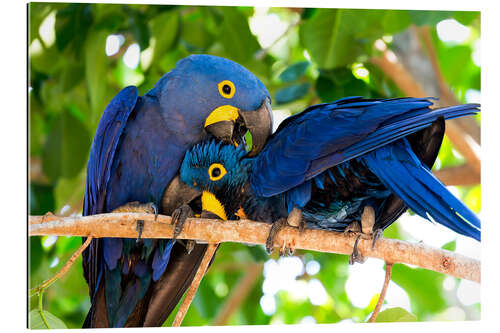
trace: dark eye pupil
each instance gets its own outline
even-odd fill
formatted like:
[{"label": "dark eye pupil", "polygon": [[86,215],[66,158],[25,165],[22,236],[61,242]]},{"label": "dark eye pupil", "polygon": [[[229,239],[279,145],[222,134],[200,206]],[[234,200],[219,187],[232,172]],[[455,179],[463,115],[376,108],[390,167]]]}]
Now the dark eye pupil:
[{"label": "dark eye pupil", "polygon": [[225,94],[230,94],[231,90],[231,87],[229,85],[225,84],[222,89]]},{"label": "dark eye pupil", "polygon": [[214,168],[212,171],[212,177],[215,177],[213,178],[220,176],[221,172],[222,171],[218,168]]}]

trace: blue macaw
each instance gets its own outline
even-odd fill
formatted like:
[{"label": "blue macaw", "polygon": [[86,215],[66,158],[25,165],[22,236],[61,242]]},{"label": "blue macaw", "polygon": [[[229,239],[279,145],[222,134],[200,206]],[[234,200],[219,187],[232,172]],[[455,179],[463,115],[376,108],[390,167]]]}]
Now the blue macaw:
[{"label": "blue macaw", "polygon": [[[209,141],[198,144],[188,151],[181,167],[181,181],[202,192],[202,208],[224,219],[243,215],[253,220],[273,223],[266,246],[268,251],[272,251],[276,234],[283,225],[304,226],[342,232],[348,230],[371,235],[374,240],[409,207],[417,214],[427,219],[432,219],[460,234],[480,240],[480,221],[475,214],[449,192],[430,170],[437,156],[444,134],[444,120],[478,113],[478,104],[468,104],[431,110],[432,101],[422,98],[366,99],[359,97],[349,97],[330,103],[315,105],[283,121],[259,154],[255,157],[248,157],[243,149],[221,143]],[[351,260],[357,261],[361,259],[355,247]]]},{"label": "blue macaw", "polygon": [[[272,119],[269,93],[263,84],[250,72],[235,62],[219,57],[204,55],[193,55],[179,61],[174,69],[163,76],[150,91],[139,97],[137,88],[132,86],[125,88],[114,97],[104,111],[93,140],[88,163],[83,215],[90,215],[115,211],[138,211],[173,215],[174,222],[180,222],[195,211],[201,194],[179,182],[178,171],[186,151],[198,142],[210,138],[245,146],[244,137],[247,130],[252,134],[253,143],[250,155],[258,153],[271,133]],[[161,326],[191,283],[206,248],[205,244],[196,244],[192,249],[180,241],[168,240],[104,238],[93,240],[83,257],[84,274],[89,287],[91,306],[83,327]],[[177,225],[175,230],[178,235],[182,226]]]}]

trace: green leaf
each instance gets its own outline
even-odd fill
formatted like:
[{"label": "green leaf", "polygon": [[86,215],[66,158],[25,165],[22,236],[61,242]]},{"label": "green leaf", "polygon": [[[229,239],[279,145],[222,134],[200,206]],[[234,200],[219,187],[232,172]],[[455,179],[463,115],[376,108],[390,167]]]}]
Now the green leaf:
[{"label": "green leaf", "polygon": [[318,95],[323,102],[330,102],[348,96],[359,96],[370,97],[370,88],[363,80],[355,78],[350,69],[343,67],[320,72],[320,75],[316,81],[316,91]]},{"label": "green leaf", "polygon": [[31,44],[32,41],[39,36],[39,28],[42,23],[45,19],[50,13],[53,9],[52,4],[42,3],[29,3],[29,43]]},{"label": "green leaf", "polygon": [[67,328],[63,321],[49,312],[44,310],[43,309],[43,314],[45,318],[46,324],[42,319],[39,309],[30,311],[29,316],[29,329],[65,329]]},{"label": "green leaf", "polygon": [[[37,271],[41,266],[43,251],[41,244],[41,237],[30,237],[29,248],[29,258],[28,256],[29,264],[29,276],[32,277]],[[32,214],[31,211],[30,214]]]},{"label": "green leaf", "polygon": [[83,80],[85,71],[85,66],[81,63],[77,62],[73,62],[68,64],[63,70],[61,76],[61,84],[63,92],[69,91],[76,86]]},{"label": "green leaf", "polygon": [[[60,10],[56,14],[56,20],[55,24],[56,36],[56,44],[59,51],[65,50],[66,48],[70,48],[72,54],[79,58],[82,50],[83,42],[86,38],[89,29],[93,22],[92,6],[89,4],[82,4],[72,3]],[[78,39],[74,37],[78,35]]]},{"label": "green leaf", "polygon": [[130,11],[129,20],[130,24],[129,24],[132,29],[133,34],[136,40],[139,45],[141,50],[143,50],[149,47],[149,43],[151,34],[145,15],[139,11],[133,10]]},{"label": "green leaf", "polygon": [[107,87],[106,80],[108,69],[108,60],[105,51],[106,40],[108,32],[101,30],[93,30],[90,33],[85,44],[85,73],[87,88],[89,92],[91,109],[92,113],[91,120],[91,124],[97,124],[104,109],[107,101],[105,99]]},{"label": "green leaf", "polygon": [[297,79],[303,75],[311,63],[307,61],[302,61],[294,64],[285,69],[280,75],[279,78],[282,82],[289,82],[297,80]]},{"label": "green leaf", "polygon": [[166,11],[156,16],[151,22],[151,34],[155,39],[155,44],[153,54],[153,63],[166,53],[170,49],[174,46],[179,30],[179,15],[177,11]]},{"label": "green leaf", "polygon": [[119,31],[123,29],[130,29],[127,25],[128,21],[128,14],[126,14],[123,5],[99,4],[94,4],[92,8],[93,9],[94,21],[93,27],[98,30]]},{"label": "green leaf", "polygon": [[304,8],[301,14],[301,18],[304,20],[306,20],[314,15],[318,9],[319,8]]},{"label": "green leaf", "polygon": [[44,49],[41,53],[30,56],[30,69],[33,70],[33,69],[37,71],[48,75],[52,75],[56,74],[58,70],[62,67],[64,60],[61,59],[61,55],[58,51],[55,44],[50,47],[46,49]]},{"label": "green leaf", "polygon": [[52,123],[51,129],[47,141],[44,146],[44,150],[42,154],[42,163],[44,172],[50,179],[55,180],[61,176],[68,178],[76,176],[85,164],[91,141],[91,137],[88,130],[81,121],[76,118],[69,112],[64,112],[57,116]]},{"label": "green leaf", "polygon": [[441,248],[449,251],[455,251],[456,247],[456,240],[452,240],[454,241],[451,241],[443,245]]},{"label": "green leaf", "polygon": [[427,25],[434,25],[441,21],[452,17],[454,13],[453,11],[440,11],[432,10],[434,11],[424,10],[411,10],[408,11],[413,23],[418,26]]},{"label": "green leaf", "polygon": [[[445,47],[439,48],[439,59],[443,75],[448,83],[454,86],[461,83],[465,81],[470,73],[469,66],[476,66],[471,64],[472,52],[471,46],[463,45],[459,45],[457,46],[449,47]],[[458,67],[462,70],[457,70]]]},{"label": "green leaf", "polygon": [[349,64],[355,61],[359,55],[370,53],[372,48],[373,41],[377,38],[381,37],[384,33],[380,17],[385,12],[381,10],[360,10],[338,9],[318,9],[317,13],[300,26],[299,35],[302,43],[318,66],[323,69],[328,69]]},{"label": "green leaf", "polygon": [[467,192],[467,193],[465,197],[464,202],[473,212],[478,213],[481,209],[481,185],[477,185],[473,187]]},{"label": "green leaf", "polygon": [[404,309],[400,307],[397,307],[393,308],[387,309],[379,313],[375,321],[376,322],[413,322],[417,321],[417,320],[416,316],[408,312]]},{"label": "green leaf", "polygon": [[43,215],[49,211],[53,211],[55,207],[54,191],[54,187],[51,185],[46,185],[38,184],[31,182],[30,184],[29,193],[30,215]]},{"label": "green leaf", "polygon": [[480,17],[480,12],[476,11],[456,11],[453,16],[457,21],[464,25],[469,25],[475,20]]},{"label": "green leaf", "polygon": [[285,104],[299,99],[306,95],[312,85],[309,83],[302,83],[300,84],[296,84],[283,88],[279,90],[275,93],[275,100],[277,104]]},{"label": "green leaf", "polygon": [[219,39],[224,47],[225,52],[230,59],[239,63],[244,64],[252,59],[256,51],[260,49],[259,45],[255,36],[251,32],[248,23],[248,18],[240,11],[235,7],[220,7],[224,18],[220,32]]},{"label": "green leaf", "polygon": [[403,264],[394,264],[391,279],[407,292],[410,299],[412,312],[416,314],[419,318],[434,313],[441,311],[446,308],[447,303],[444,297],[442,285],[445,275],[429,270],[418,268],[411,268]]},{"label": "green leaf", "polygon": [[79,199],[83,198],[84,194],[85,186],[86,175],[85,168],[82,168],[76,177],[68,178],[62,178],[58,179],[57,183],[54,189],[55,201],[56,204],[55,211],[59,212],[63,206],[67,204],[75,206],[79,203]]},{"label": "green leaf", "polygon": [[383,26],[384,34],[388,35],[396,33],[403,30],[408,27],[411,23],[411,18],[407,10],[389,10],[385,12],[383,20]]},{"label": "green leaf", "polygon": [[248,251],[255,261],[259,262],[260,261],[265,261],[269,259],[269,256],[265,250],[263,246],[259,245],[252,246],[250,245],[247,247]]},{"label": "green leaf", "polygon": [[182,22],[182,35],[181,37],[187,50],[191,52],[199,53],[204,52],[207,48],[211,46],[214,41],[214,37],[209,31],[203,22],[196,20],[185,18]]}]

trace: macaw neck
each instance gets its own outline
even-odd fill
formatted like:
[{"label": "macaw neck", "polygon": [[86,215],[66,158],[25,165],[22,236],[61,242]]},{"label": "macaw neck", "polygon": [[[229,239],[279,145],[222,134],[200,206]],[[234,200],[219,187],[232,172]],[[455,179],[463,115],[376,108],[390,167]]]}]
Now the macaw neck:
[{"label": "macaw neck", "polygon": [[286,217],[287,213],[285,196],[281,194],[270,197],[260,197],[253,194],[249,181],[248,181],[242,189],[243,197],[240,207],[248,219],[271,223],[282,217]]}]

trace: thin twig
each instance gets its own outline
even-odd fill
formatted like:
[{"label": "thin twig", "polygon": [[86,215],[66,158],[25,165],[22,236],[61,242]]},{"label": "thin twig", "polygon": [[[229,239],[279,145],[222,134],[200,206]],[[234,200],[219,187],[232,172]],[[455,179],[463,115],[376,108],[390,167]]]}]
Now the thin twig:
[{"label": "thin twig", "polygon": [[385,278],[382,290],[374,310],[371,316],[368,321],[369,322],[375,322],[376,319],[383,303],[386,295],[387,290],[391,277],[393,264],[391,263],[386,262],[386,271]]},{"label": "thin twig", "polygon": [[[109,213],[96,215],[79,217],[60,217],[53,215],[45,216],[45,223],[41,223],[44,216],[30,216],[29,235],[34,236],[47,235],[86,236],[90,234],[95,237],[137,238],[136,226],[136,220],[145,220],[142,238],[158,238],[169,239],[173,237],[173,227],[170,223],[171,217],[160,215],[155,219],[155,214],[135,213]],[[371,245],[371,240],[360,240],[358,247],[359,252],[366,257],[378,258],[388,262],[409,264],[450,275],[459,278],[480,282],[480,261],[446,250],[431,247],[422,243],[416,244],[394,239],[380,238],[373,249]],[[219,220],[212,219],[188,218],[178,239],[200,240],[210,243],[232,242],[252,244],[265,244],[271,224],[247,220],[227,221],[223,223]],[[355,237],[346,236],[342,233],[313,229],[305,229],[301,234],[296,227],[284,227],[278,235],[274,243],[279,246],[286,242],[292,248],[351,255]]]},{"label": "thin twig", "polygon": [[38,310],[41,318],[43,322],[47,328],[51,328],[50,327],[46,319],[45,315],[43,311],[43,292],[39,292],[38,303]]},{"label": "thin twig", "polygon": [[225,325],[228,321],[235,310],[239,309],[240,305],[246,298],[248,294],[259,277],[262,271],[263,263],[254,263],[248,266],[246,274],[240,280],[234,288],[232,288],[232,293],[230,297],[226,301],[222,308],[219,312],[213,324],[214,326],[218,326]]},{"label": "thin twig", "polygon": [[188,310],[190,305],[193,300],[200,283],[202,279],[206,272],[207,268],[210,263],[215,252],[219,244],[210,243],[208,246],[201,263],[190,286],[173,322],[172,326],[176,327],[181,325],[182,321]]},{"label": "thin twig", "polygon": [[43,282],[38,286],[30,290],[30,296],[40,293],[47,288],[54,282],[65,274],[81,254],[89,245],[93,237],[92,236],[88,236],[85,242],[81,245],[77,251],[75,251],[62,268],[51,278]]}]

